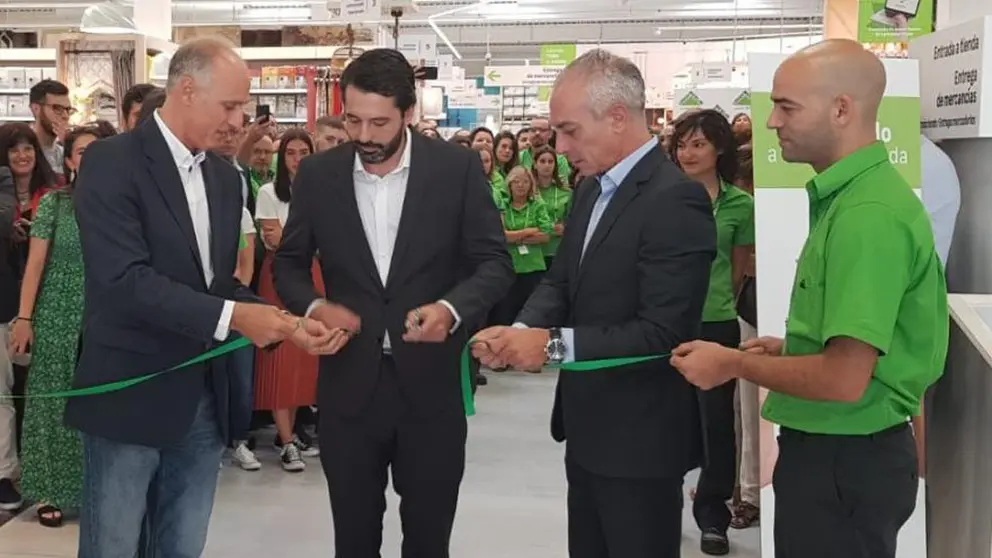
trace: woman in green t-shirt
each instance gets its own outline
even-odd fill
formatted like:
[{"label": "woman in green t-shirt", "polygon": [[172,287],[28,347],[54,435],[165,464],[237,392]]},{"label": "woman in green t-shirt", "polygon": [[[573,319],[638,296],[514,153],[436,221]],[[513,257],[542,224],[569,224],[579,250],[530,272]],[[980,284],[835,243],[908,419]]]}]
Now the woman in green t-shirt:
[{"label": "woman in green t-shirt", "polygon": [[[754,246],[754,205],[752,196],[732,184],[738,175],[737,144],[727,118],[717,111],[707,109],[684,114],[675,123],[669,150],[670,157],[687,175],[705,189],[712,203],[717,235],[717,252],[712,264],[706,300],[704,304],[701,337],[728,347],[739,347],[740,331],[735,296]],[[731,512],[725,503],[733,497],[737,469],[735,419],[735,402],[736,382],[732,381],[711,390],[699,392],[702,413],[704,417],[707,463],[700,473],[694,504],[694,515],[702,534],[702,551],[708,554],[726,554],[729,549],[727,530],[731,521]]]},{"label": "woman in green t-shirt", "polygon": [[531,171],[538,186],[538,190],[553,223],[553,229],[548,243],[543,246],[546,266],[549,270],[554,257],[559,247],[564,231],[565,220],[571,207],[572,194],[571,187],[562,181],[558,161],[558,157],[553,148],[549,146],[540,146],[533,151],[534,163]]},{"label": "woman in green t-shirt", "polygon": [[517,278],[509,293],[498,307],[495,318],[500,325],[509,325],[513,323],[517,314],[538,284],[546,268],[542,245],[549,241],[553,226],[548,210],[537,191],[537,187],[532,175],[527,169],[518,166],[511,170],[507,177],[510,193],[510,198],[502,210],[502,217],[508,248]]},{"label": "woman in green t-shirt", "polygon": [[497,208],[502,211],[505,206],[509,201],[510,195],[504,178],[494,166],[494,156],[490,148],[485,145],[476,145],[472,148],[479,153],[485,175],[486,175],[491,189],[492,197]]},{"label": "woman in green t-shirt", "polygon": [[518,165],[518,157],[517,140],[513,133],[508,131],[502,131],[495,138],[494,150],[495,160],[495,169],[504,179],[512,168]]}]

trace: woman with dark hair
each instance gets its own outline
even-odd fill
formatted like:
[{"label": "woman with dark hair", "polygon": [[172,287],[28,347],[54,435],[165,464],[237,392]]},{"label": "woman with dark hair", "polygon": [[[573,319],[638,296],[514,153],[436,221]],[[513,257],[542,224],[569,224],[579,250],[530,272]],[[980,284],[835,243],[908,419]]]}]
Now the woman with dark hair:
[{"label": "woman with dark hair", "polygon": [[571,207],[572,195],[570,184],[562,182],[557,153],[550,145],[544,145],[532,150],[534,163],[531,171],[537,184],[540,195],[546,207],[553,224],[553,228],[549,240],[543,247],[547,270],[550,269],[564,233],[564,224]]},{"label": "woman with dark hair", "polygon": [[[294,422],[297,409],[316,404],[318,359],[291,343],[284,343],[272,350],[256,351],[255,398],[255,410],[271,410],[278,432],[276,445],[280,452],[282,467],[289,472],[301,472],[307,467],[302,457],[317,457],[320,451],[294,435]],[[264,185],[259,189],[256,205],[255,219],[259,223],[265,254],[259,277],[259,295],[269,303],[284,307],[275,290],[272,273],[272,258],[282,239],[283,229],[288,218],[294,178],[301,160],[314,152],[314,144],[309,134],[303,129],[294,128],[286,131],[280,138],[275,181]],[[313,265],[313,279],[318,292],[324,291],[316,260]]]},{"label": "woman with dark hair", "polygon": [[731,126],[735,138],[739,146],[745,145],[750,143],[752,138],[752,122],[750,116],[745,113],[739,113],[731,120]]},{"label": "woman with dark hair", "polygon": [[42,147],[34,131],[27,123],[8,123],[0,126],[0,166],[9,167],[14,178],[18,204],[16,209],[13,230],[14,245],[10,253],[11,265],[18,277],[23,277],[24,269],[27,261],[29,245],[28,240],[31,224],[42,197],[56,184],[56,176],[47,159],[43,155]]},{"label": "woman with dark hair", "polygon": [[530,127],[526,127],[519,130],[516,135],[517,150],[518,154],[530,149],[530,139],[533,131]]},{"label": "woman with dark hair", "polygon": [[[738,176],[738,146],[728,120],[719,112],[707,109],[684,114],[675,121],[669,151],[672,160],[692,179],[701,184],[712,201],[717,233],[717,254],[712,264],[707,295],[704,305],[701,339],[736,348],[740,342],[740,329],[735,302],[735,296],[754,245],[754,203],[750,195],[733,185]],[[730,552],[727,533],[732,517],[726,502],[733,497],[736,479],[735,382],[731,381],[712,390],[698,392],[706,433],[705,440],[708,459],[700,474],[693,509],[696,522],[702,532],[701,548],[705,554],[720,555]]]},{"label": "woman with dark hair", "polygon": [[493,200],[497,207],[502,210],[510,198],[505,179],[495,166],[495,157],[491,149],[484,144],[478,144],[473,146],[473,150],[479,153],[483,168],[491,189]]},{"label": "woman with dark hair", "polygon": [[104,119],[98,119],[86,128],[95,129],[101,139],[115,136],[118,133],[116,128],[108,121]]},{"label": "woman with dark hair", "polygon": [[[86,147],[98,139],[100,132],[94,127],[71,129],[64,141],[64,175],[69,182],[68,188],[52,190],[41,198],[31,229],[30,249],[23,279],[18,314],[11,328],[11,345],[14,355],[32,354],[26,393],[61,392],[72,388],[83,315],[83,260],[72,196],[72,187]],[[62,425],[65,399],[37,398],[26,402],[22,441],[22,488],[27,497],[40,503],[37,509],[38,520],[44,526],[57,527],[62,525],[62,510],[78,508],[82,502],[82,446],[78,433]]]},{"label": "woman with dark hair", "polygon": [[518,148],[516,138],[512,132],[504,131],[496,135],[493,149],[495,157],[494,165],[496,170],[505,179],[511,169],[518,165]]},{"label": "woman with dark hair", "polygon": [[470,146],[474,148],[478,145],[483,145],[487,147],[492,151],[495,145],[494,136],[492,131],[485,127],[476,127],[469,135]]}]

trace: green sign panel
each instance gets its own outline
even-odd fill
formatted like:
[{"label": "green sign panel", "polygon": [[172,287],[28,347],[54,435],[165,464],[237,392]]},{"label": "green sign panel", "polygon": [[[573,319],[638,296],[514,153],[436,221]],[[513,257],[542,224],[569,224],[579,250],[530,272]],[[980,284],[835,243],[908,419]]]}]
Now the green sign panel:
[{"label": "green sign panel", "polygon": [[742,92],[734,99],[733,104],[737,106],[751,106],[751,96],[750,91],[746,90]]},{"label": "green sign panel", "polygon": [[577,56],[576,44],[546,44],[541,46],[540,57],[540,64],[543,66],[565,66],[572,62]]},{"label": "green sign panel", "polygon": [[[934,0],[859,0],[858,25],[858,40],[863,43],[903,43],[932,32],[934,27]],[[989,0],[970,0],[977,3],[983,3]]]}]

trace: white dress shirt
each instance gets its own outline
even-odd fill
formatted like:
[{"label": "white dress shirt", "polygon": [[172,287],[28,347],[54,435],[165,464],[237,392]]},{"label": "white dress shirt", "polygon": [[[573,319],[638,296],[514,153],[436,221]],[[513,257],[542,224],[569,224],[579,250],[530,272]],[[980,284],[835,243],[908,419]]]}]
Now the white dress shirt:
[{"label": "white dress shirt", "polygon": [[[367,171],[356,153],[353,169],[353,177],[357,204],[367,241],[377,267],[382,284],[386,285],[389,274],[408,184],[411,156],[411,133],[407,128],[404,149],[399,163],[396,168],[381,177]],[[455,331],[461,323],[460,316],[452,305],[446,301],[440,299],[439,303],[444,305],[452,314],[454,322],[451,332]],[[313,302],[308,309],[307,316],[320,304],[325,301],[319,299]],[[383,347],[387,352],[390,348],[389,334],[385,332]],[[263,196],[259,191],[259,203]]]},{"label": "white dress shirt", "polygon": [[947,154],[925,136],[921,135],[921,179],[922,201],[930,217],[935,239],[935,248],[942,263],[946,266],[961,201],[960,196],[960,182],[953,162]]},{"label": "white dress shirt", "polygon": [[[162,134],[175,161],[189,209],[202,265],[205,283],[210,286],[214,279],[214,271],[210,254],[211,232],[211,225],[205,184],[201,167],[205,157],[205,152],[193,154],[172,132],[162,120],[157,109],[153,116]],[[229,335],[231,320],[233,316],[234,302],[226,299],[214,333],[214,338],[219,341],[225,341]]]}]

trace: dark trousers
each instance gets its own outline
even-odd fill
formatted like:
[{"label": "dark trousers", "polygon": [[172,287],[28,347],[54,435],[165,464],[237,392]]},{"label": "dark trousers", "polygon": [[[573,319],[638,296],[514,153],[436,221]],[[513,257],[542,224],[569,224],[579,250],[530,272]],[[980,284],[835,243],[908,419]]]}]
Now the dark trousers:
[{"label": "dark trousers", "polygon": [[682,477],[645,479],[641,478],[619,478],[599,476],[587,470],[566,456],[569,558],[679,558],[681,554],[682,518]]},{"label": "dark trousers", "polygon": [[775,521],[774,530],[776,558],[895,558],[898,532],[915,510],[919,485],[915,441],[907,423],[872,435],[862,436],[814,435],[782,428],[779,438],[779,455],[773,478],[775,497]]},{"label": "dark trousers", "polygon": [[384,356],[378,375],[376,391],[369,405],[360,415],[353,417],[340,416],[330,410],[320,413],[321,429],[321,459],[328,484],[332,510],[337,558],[375,558],[379,556],[382,539],[382,519],[386,506],[385,491],[391,470],[394,489],[401,499],[399,510],[403,535],[401,558],[445,558],[449,556],[449,544],[465,462],[466,419],[460,406],[438,414],[423,416],[411,413],[401,394],[394,362]]},{"label": "dark trousers", "polygon": [[[228,358],[228,363],[230,382],[230,443],[236,443],[246,441],[249,437],[251,430],[252,415],[254,408],[254,368],[255,350],[253,346],[248,346],[234,352]],[[232,339],[240,337],[232,335]]]},{"label": "dark trousers", "polygon": [[[716,529],[724,533],[728,528],[732,517],[726,502],[733,497],[736,478],[737,461],[736,456],[735,409],[734,404],[736,381],[732,381],[710,390],[697,390],[704,433],[704,444],[705,460],[699,476],[693,508],[693,514],[699,529]],[[703,322],[702,327],[702,339],[718,343],[724,346],[737,348],[740,342],[740,327],[737,320],[721,322]]]},{"label": "dark trousers", "polygon": [[492,325],[512,325],[516,320],[517,316],[543,277],[545,272],[537,272],[518,274],[508,294],[494,308],[492,312]]}]

